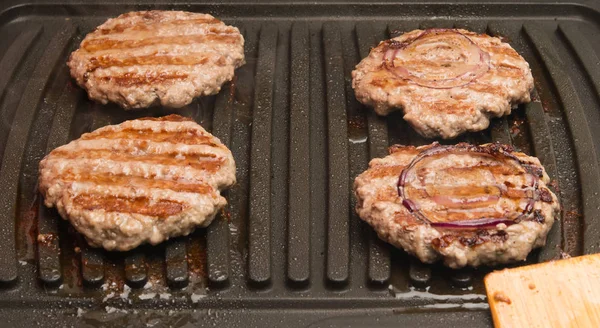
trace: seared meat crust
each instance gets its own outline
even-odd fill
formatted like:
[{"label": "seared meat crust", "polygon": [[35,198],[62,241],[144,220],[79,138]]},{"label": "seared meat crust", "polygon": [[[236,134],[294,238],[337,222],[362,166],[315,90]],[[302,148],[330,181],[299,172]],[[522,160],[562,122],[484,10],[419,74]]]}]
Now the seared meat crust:
[{"label": "seared meat crust", "polygon": [[222,85],[233,78],[235,69],[244,64],[244,39],[237,28],[225,24],[211,15],[178,11],[141,11],[127,13],[111,19],[98,27],[81,42],[80,48],[72,53],[68,62],[72,76],[80,86],[88,91],[89,98],[104,104],[110,101],[117,103],[126,109],[147,107],[155,105],[178,108],[189,104],[196,96],[217,94]]},{"label": "seared meat crust", "polygon": [[476,146],[463,143],[453,146],[443,146],[436,143],[426,146],[391,146],[389,157],[372,159],[368,169],[355,179],[354,189],[357,200],[357,211],[360,217],[374,228],[380,238],[428,263],[443,260],[446,265],[453,268],[468,266],[491,265],[524,260],[533,248],[543,246],[559,209],[558,198],[545,186],[550,180],[537,158],[513,151],[511,147],[495,144]]},{"label": "seared meat crust", "polygon": [[219,192],[235,183],[235,163],[231,153],[220,141],[190,119],[175,115],[159,118],[143,118],[100,128],[50,152],[40,163],[39,176],[39,189],[45,199],[45,206],[56,207],[62,217],[69,220],[78,231],[84,235],[90,245],[107,249],[126,251],[146,242],[156,244],[174,236],[187,235],[199,226],[204,227],[211,223],[217,212],[227,203]]},{"label": "seared meat crust", "polygon": [[404,113],[404,119],[412,125],[418,133],[426,137],[453,138],[467,131],[478,131],[488,128],[491,117],[499,117],[510,114],[513,105],[530,102],[530,93],[533,88],[533,79],[528,63],[508,44],[497,38],[460,29],[432,29],[430,30],[415,30],[392,39],[382,42],[370,52],[369,56],[360,62],[352,73],[353,85],[357,99],[364,104],[372,106],[379,115],[386,115],[395,110],[402,109]]}]

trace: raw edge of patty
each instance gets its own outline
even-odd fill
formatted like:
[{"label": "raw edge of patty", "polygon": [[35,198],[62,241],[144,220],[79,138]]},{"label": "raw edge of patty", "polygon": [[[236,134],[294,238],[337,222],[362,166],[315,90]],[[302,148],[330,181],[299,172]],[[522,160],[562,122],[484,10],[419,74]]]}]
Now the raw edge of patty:
[{"label": "raw edge of patty", "polygon": [[523,221],[510,225],[466,233],[460,230],[437,228],[421,221],[409,212],[398,195],[397,187],[399,176],[404,168],[418,154],[434,145],[418,146],[390,146],[390,155],[383,158],[374,158],[369,164],[369,169],[355,178],[354,189],[357,200],[356,210],[361,219],[371,225],[381,239],[415,256],[425,263],[432,263],[442,260],[447,267],[458,268],[469,266],[494,265],[525,260],[528,254],[534,249],[545,245],[547,235],[553,224],[559,208],[558,199],[546,186],[550,179],[538,159],[518,152],[513,153],[521,161],[539,168],[543,171],[539,187],[548,191],[552,198],[550,203],[537,201],[534,206],[543,218],[543,222]]}]

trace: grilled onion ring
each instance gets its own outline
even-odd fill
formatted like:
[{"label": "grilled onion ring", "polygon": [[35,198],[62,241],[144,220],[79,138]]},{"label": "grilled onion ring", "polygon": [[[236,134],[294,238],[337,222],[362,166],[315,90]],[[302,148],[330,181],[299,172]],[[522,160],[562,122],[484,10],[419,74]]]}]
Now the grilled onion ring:
[{"label": "grilled onion ring", "polygon": [[[508,226],[527,218],[531,217],[535,203],[539,198],[538,183],[539,177],[532,175],[518,158],[507,149],[500,145],[476,146],[465,144],[460,144],[453,146],[443,146],[436,143],[430,148],[422,152],[413,159],[411,163],[404,168],[399,177],[397,185],[398,195],[402,200],[402,204],[417,218],[429,224],[434,227],[450,229],[489,229],[501,224]],[[491,217],[485,216],[464,220],[450,221],[430,218],[424,211],[417,198],[412,198],[407,189],[411,182],[418,179],[415,171],[419,169],[419,165],[424,159],[441,154],[451,155],[456,154],[469,154],[490,157],[500,164],[510,169],[518,170],[519,174],[522,174],[526,183],[525,187],[531,197],[523,197],[519,203],[524,204],[516,207],[523,207],[521,211],[515,210],[500,217]],[[503,197],[495,194],[489,194],[463,199],[456,196],[440,194],[426,197],[435,203],[448,208],[460,203],[469,206],[480,204],[495,203]],[[504,197],[508,197],[506,186],[487,186],[491,190],[501,193]]]},{"label": "grilled onion ring", "polygon": [[477,45],[467,36],[455,29],[427,29],[415,38],[402,42],[392,40],[388,41],[388,48],[383,55],[383,66],[399,78],[411,81],[421,86],[438,89],[446,89],[463,86],[479,78],[490,69],[490,56]]}]

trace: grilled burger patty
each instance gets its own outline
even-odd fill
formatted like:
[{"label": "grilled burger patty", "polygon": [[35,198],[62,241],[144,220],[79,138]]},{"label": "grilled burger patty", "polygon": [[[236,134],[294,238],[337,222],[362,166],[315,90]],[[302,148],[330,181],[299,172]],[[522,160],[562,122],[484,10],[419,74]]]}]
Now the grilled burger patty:
[{"label": "grilled burger patty", "polygon": [[225,24],[211,15],[178,11],[141,11],[127,13],[107,21],[85,37],[81,43],[80,48],[72,53],[68,62],[71,74],[80,86],[88,91],[89,98],[104,104],[110,101],[117,103],[126,109],[147,107],[160,104],[164,106],[177,108],[189,104],[195,97],[219,93],[222,84],[232,79],[236,68],[244,64],[244,39],[237,28]]},{"label": "grilled burger patty", "polygon": [[125,251],[147,242],[156,244],[174,236],[187,235],[199,226],[208,226],[226,202],[219,192],[235,183],[235,163],[231,153],[219,140],[190,119],[175,115],[160,118],[143,118],[101,128],[89,133],[83,134],[80,138],[54,150],[40,162],[39,188],[48,207],[55,206],[62,217],[69,220],[78,231],[84,235],[90,245],[107,249]]},{"label": "grilled burger patty", "polygon": [[382,42],[370,52],[369,56],[361,61],[352,73],[353,85],[357,99],[364,104],[372,106],[379,115],[385,115],[397,109],[403,109],[405,119],[423,136],[432,137],[453,138],[466,131],[478,131],[488,128],[490,117],[499,117],[510,114],[512,105],[530,102],[530,93],[533,88],[533,80],[528,63],[508,44],[497,38],[460,29],[431,29],[427,30],[416,30]]},{"label": "grilled burger patty", "polygon": [[464,143],[449,147],[434,143],[426,146],[394,146],[390,148],[390,156],[371,160],[368,169],[356,178],[354,185],[358,215],[376,230],[380,238],[404,250],[428,264],[442,259],[446,265],[453,268],[506,263],[525,259],[532,249],[543,246],[559,209],[558,198],[545,186],[550,180],[538,159],[513,150],[510,146],[491,144],[476,146]]}]

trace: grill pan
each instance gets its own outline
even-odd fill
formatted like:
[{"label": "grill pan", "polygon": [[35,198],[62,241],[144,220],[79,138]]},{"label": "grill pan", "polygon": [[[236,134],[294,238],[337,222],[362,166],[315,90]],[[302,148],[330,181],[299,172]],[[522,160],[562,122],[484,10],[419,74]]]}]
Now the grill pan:
[{"label": "grill pan", "polygon": [[[416,28],[459,27],[505,38],[530,64],[536,83],[534,101],[515,110],[509,117],[493,120],[490,129],[441,143],[501,141],[542,160],[563,208],[544,248],[530,254],[527,263],[598,252],[600,240],[600,173],[599,169],[600,123],[600,3],[585,0],[548,4],[541,1],[510,3],[501,1],[444,3],[425,2],[217,3],[191,4],[177,1],[166,3],[16,1],[0,3],[0,249],[0,315],[7,326],[143,326],[166,327],[217,326],[358,327],[367,326],[488,327],[492,325],[482,280],[490,268],[451,270],[438,265],[425,265],[378,240],[373,230],[356,217],[351,189],[354,177],[366,169],[370,158],[386,155],[386,148],[394,143],[421,145],[431,142],[417,135],[397,113],[381,119],[356,101],[351,86],[350,71],[379,41]],[[192,117],[228,145],[236,158],[238,184],[226,193],[229,204],[210,227],[156,246],[144,246],[124,254],[88,248],[83,240],[55,211],[45,208],[37,191],[37,164],[48,151],[94,129],[143,116],[159,116],[174,113]],[[241,29],[245,38],[247,64],[236,71],[236,78],[216,96],[202,98],[179,110],[153,109],[126,112],[114,105],[95,105],[70,78],[65,61],[86,34],[107,19],[129,10],[174,9],[209,13]]]}]

